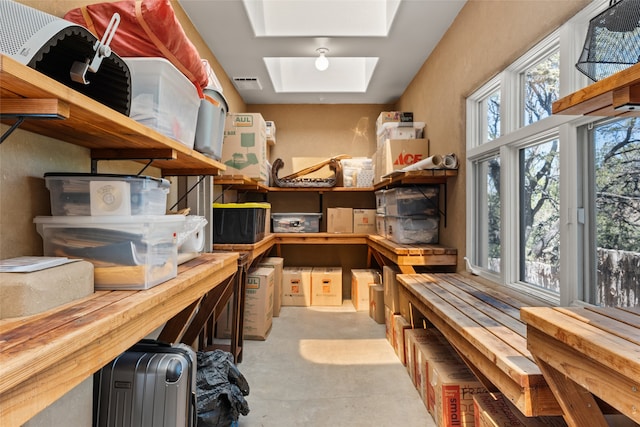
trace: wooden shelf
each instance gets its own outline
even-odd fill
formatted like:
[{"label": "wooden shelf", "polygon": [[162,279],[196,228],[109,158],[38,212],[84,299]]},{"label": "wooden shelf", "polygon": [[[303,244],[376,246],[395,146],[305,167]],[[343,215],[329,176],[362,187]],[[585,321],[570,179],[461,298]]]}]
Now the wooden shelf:
[{"label": "wooden shelf", "polygon": [[0,320],[0,340],[2,347],[0,354],[0,407],[2,411],[2,425],[22,425],[29,419],[101,368],[121,353],[210,292],[216,289],[236,273],[238,254],[204,254],[178,267],[178,277],[147,290],[135,291],[97,291],[89,296],[39,314],[18,318]]},{"label": "wooden shelf", "polygon": [[320,232],[322,233],[275,233],[275,240],[276,244],[367,244],[368,234],[344,234]]},{"label": "wooden shelf", "polygon": [[640,62],[626,69],[588,86],[556,101],[552,106],[552,114],[611,116],[640,116]]},{"label": "wooden shelf", "polygon": [[373,187],[269,187],[254,179],[243,175],[222,175],[215,178],[215,184],[218,185],[229,186],[236,190],[267,193],[268,192],[316,192],[320,193],[329,192],[370,192],[374,190]]},{"label": "wooden shelf", "polygon": [[[128,159],[144,161],[154,159],[152,166],[160,168],[164,176],[183,175],[215,175],[226,168],[223,164],[207,157],[200,153],[139,123],[132,119],[54,80],[35,70],[20,63],[5,55],[0,55],[0,96],[4,104],[5,100],[10,100],[13,105],[15,100],[56,100],[61,105],[68,106],[68,118],[61,120],[25,120],[20,128],[91,149],[91,159]],[[3,122],[11,125],[14,120],[3,116]]]},{"label": "wooden shelf", "polygon": [[397,172],[390,175],[374,185],[374,190],[376,190],[388,187],[413,184],[446,184],[448,178],[458,176],[458,169],[426,169],[428,170],[423,170],[404,172]]}]

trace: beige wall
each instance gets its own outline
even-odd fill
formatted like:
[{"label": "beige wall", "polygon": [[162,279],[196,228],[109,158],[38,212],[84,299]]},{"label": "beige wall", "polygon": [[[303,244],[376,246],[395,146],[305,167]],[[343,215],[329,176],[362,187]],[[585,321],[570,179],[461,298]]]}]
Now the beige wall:
[{"label": "beige wall", "polygon": [[[375,119],[379,112],[393,108],[414,112],[417,121],[426,121],[432,153],[457,153],[464,161],[465,97],[589,2],[585,0],[470,0],[396,105],[245,105],[230,81],[187,19],[177,2],[172,0],[176,13],[181,19],[186,32],[204,57],[209,60],[223,86],[223,90],[233,112],[261,112],[266,119],[277,123],[277,143],[270,156],[272,162],[277,156],[285,160],[285,174],[291,156],[326,157],[340,152],[362,157],[371,155],[375,149]],[[18,130],[0,146],[0,258],[41,253],[41,243],[30,220],[33,216],[48,213],[48,194],[41,176],[48,171],[88,171],[90,159],[86,149]],[[458,178],[450,179],[448,187],[448,227],[441,232],[441,242],[459,249],[459,267],[465,251],[465,166],[463,160]],[[79,5],[94,2],[76,0],[38,1],[21,0],[21,2],[58,16]],[[103,161],[99,171],[120,167]],[[127,165],[122,167],[138,170],[138,166]]]}]

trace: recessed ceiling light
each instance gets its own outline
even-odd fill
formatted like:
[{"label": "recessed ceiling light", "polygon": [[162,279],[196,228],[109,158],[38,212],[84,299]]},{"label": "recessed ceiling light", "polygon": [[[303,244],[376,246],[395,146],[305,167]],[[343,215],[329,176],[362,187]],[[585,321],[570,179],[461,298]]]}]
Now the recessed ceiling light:
[{"label": "recessed ceiling light", "polygon": [[315,66],[317,70],[322,71],[326,71],[329,66],[329,62],[325,55],[330,51],[326,48],[319,48],[316,50],[319,54],[318,58],[315,61]]}]

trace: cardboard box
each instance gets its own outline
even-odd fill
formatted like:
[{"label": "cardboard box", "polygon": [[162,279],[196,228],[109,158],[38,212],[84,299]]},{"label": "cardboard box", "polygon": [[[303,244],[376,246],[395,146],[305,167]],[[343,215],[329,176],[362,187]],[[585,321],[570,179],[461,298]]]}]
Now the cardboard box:
[{"label": "cardboard box", "polygon": [[270,332],[272,323],[273,311],[274,268],[257,268],[248,272],[246,280],[246,286],[243,329],[244,338],[248,339],[265,340]]},{"label": "cardboard box", "polygon": [[[245,300],[244,313],[243,334],[245,339],[262,340],[266,340],[271,329],[273,313],[273,298],[275,269],[268,267],[259,267],[248,271],[245,284]],[[232,316],[232,303],[230,300],[225,306],[218,318],[216,324],[216,338],[231,338]]]},{"label": "cardboard box", "polygon": [[451,360],[443,361],[433,360],[430,364],[429,381],[433,387],[434,399],[433,417],[439,427],[474,427],[474,411],[473,394],[486,393],[486,390],[464,363],[458,360]]},{"label": "cardboard box", "polygon": [[432,362],[437,361],[450,361],[448,360],[461,361],[455,350],[447,341],[441,333],[432,327],[428,329],[416,329],[416,331],[429,331],[415,334],[412,344],[414,367],[413,373],[416,387],[429,413],[433,414],[435,405],[435,390],[430,381],[430,367]]},{"label": "cardboard box", "polygon": [[388,139],[378,148],[377,152],[376,177],[375,182],[380,182],[384,176],[396,170],[403,168],[426,158],[429,156],[429,148],[427,139]]},{"label": "cardboard box", "polygon": [[311,279],[312,267],[286,267],[283,269],[282,296],[282,306],[311,306]]},{"label": "cardboard box", "polygon": [[365,311],[369,310],[369,286],[380,284],[381,280],[381,276],[379,271],[375,269],[352,269],[351,297],[353,305],[357,311]]},{"label": "cardboard box", "polygon": [[384,291],[382,285],[376,285],[372,286],[369,286],[369,314],[372,319],[378,323],[381,324],[385,323],[384,296]]},{"label": "cardboard box", "polygon": [[224,173],[228,175],[239,174],[261,181],[267,181],[268,170],[267,163],[266,124],[260,113],[247,113],[245,114],[228,114],[226,118],[222,154],[222,161],[227,167]]},{"label": "cardboard box", "polygon": [[397,267],[385,266],[383,268],[383,277],[384,299],[385,306],[389,307],[392,313],[400,313],[399,290],[399,283],[398,283],[395,275],[401,273]]},{"label": "cardboard box", "polygon": [[408,321],[399,314],[393,314],[393,346],[396,353],[402,364],[406,366],[405,341],[404,334],[406,329],[410,329],[411,327]]},{"label": "cardboard box", "polygon": [[474,405],[474,421],[475,427],[562,427],[567,425],[561,416],[526,417],[500,393],[481,393],[473,395]]},{"label": "cardboard box", "polygon": [[273,303],[273,317],[278,317],[280,313],[282,302],[282,285],[283,263],[284,259],[277,257],[264,257],[257,266],[260,267],[266,267],[274,269],[274,280]]},{"label": "cardboard box", "polygon": [[381,127],[383,123],[398,122],[405,123],[410,126],[414,119],[413,112],[387,111],[382,111],[379,115],[376,121],[376,131]]},{"label": "cardboard box", "polygon": [[313,267],[311,274],[311,306],[338,306],[342,305],[342,267]]},{"label": "cardboard box", "polygon": [[327,208],[327,233],[353,233],[353,208],[343,208],[339,207],[337,208]]},{"label": "cardboard box", "polygon": [[394,327],[393,323],[394,319],[394,314],[385,304],[385,335],[389,343],[393,348],[393,337]]},{"label": "cardboard box", "polygon": [[353,233],[360,234],[376,234],[376,209],[353,209]]}]

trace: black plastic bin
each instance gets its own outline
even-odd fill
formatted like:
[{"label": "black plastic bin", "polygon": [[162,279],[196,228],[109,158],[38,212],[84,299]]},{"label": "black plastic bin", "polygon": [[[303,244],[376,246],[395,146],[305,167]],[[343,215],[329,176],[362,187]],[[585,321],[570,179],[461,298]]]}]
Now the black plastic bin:
[{"label": "black plastic bin", "polygon": [[256,243],[264,238],[267,212],[270,208],[270,204],[266,203],[230,203],[226,204],[218,203],[213,203],[213,216],[214,220],[213,229],[213,239],[214,243],[227,244],[245,244]]}]

